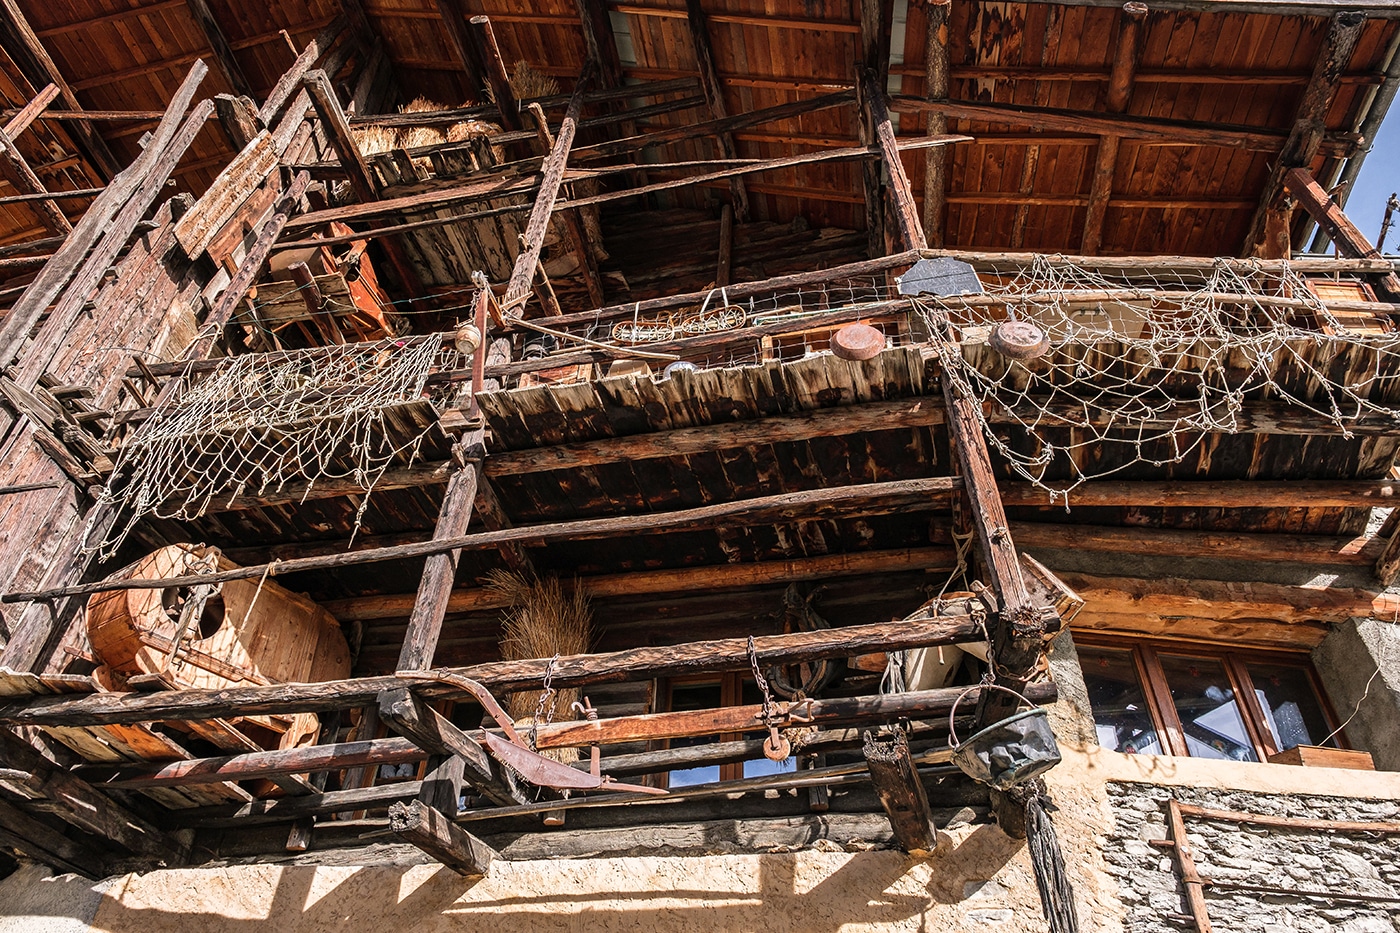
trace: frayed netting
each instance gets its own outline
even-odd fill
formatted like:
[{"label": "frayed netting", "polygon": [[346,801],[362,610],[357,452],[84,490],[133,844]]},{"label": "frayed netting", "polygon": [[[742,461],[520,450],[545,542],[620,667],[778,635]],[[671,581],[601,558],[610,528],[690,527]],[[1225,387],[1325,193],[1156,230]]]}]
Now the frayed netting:
[{"label": "frayed netting", "polygon": [[[185,374],[182,391],[154,411],[123,449],[101,499],[121,509],[121,516],[103,540],[85,542],[88,550],[110,558],[144,517],[191,519],[241,496],[264,496],[282,491],[289,482],[305,482],[308,494],[316,482],[327,479],[350,480],[367,493],[392,464],[415,460],[427,429],[406,439],[389,430],[384,417],[390,408],[422,399],[427,377],[439,358],[440,338],[434,336],[232,357],[206,374]],[[356,516],[356,531],[369,499],[364,496]]]},{"label": "frayed netting", "polygon": [[[1383,315],[1333,302],[1331,311],[1292,267],[1275,265],[1266,270],[1237,261],[1220,261],[1207,271],[1173,273],[1161,270],[1106,273],[1038,256],[1012,276],[981,275],[985,294],[914,301],[935,333],[951,323],[962,340],[938,345],[944,377],[981,404],[987,441],[1016,475],[1047,491],[1049,501],[1069,505],[1069,493],[1084,482],[1147,465],[1158,467],[1179,463],[1202,447],[1208,435],[1241,433],[1271,427],[1273,419],[1295,417],[1331,427],[1346,438],[1359,417],[1400,427],[1400,336]],[[987,342],[996,326],[1009,319],[1034,322],[1049,335],[1050,351],[1025,363],[997,354]]]}]

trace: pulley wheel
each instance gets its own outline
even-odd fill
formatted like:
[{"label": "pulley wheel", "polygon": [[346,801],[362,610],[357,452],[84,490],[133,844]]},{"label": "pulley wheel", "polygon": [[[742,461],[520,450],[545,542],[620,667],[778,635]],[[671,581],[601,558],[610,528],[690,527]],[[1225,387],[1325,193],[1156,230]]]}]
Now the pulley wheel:
[{"label": "pulley wheel", "polygon": [[1033,322],[1021,320],[1008,320],[997,325],[990,337],[989,342],[993,349],[1003,356],[1017,360],[1031,360],[1043,355],[1050,349],[1050,342],[1047,333]]},{"label": "pulley wheel", "polygon": [[788,739],[780,735],[776,736],[776,744],[774,744],[774,736],[770,736],[763,742],[763,752],[766,758],[776,762],[784,761],[790,756],[791,746]]},{"label": "pulley wheel", "polygon": [[859,361],[871,359],[885,348],[886,340],[885,335],[879,330],[867,324],[854,323],[844,326],[835,332],[830,339],[830,346],[834,355],[844,360]]}]

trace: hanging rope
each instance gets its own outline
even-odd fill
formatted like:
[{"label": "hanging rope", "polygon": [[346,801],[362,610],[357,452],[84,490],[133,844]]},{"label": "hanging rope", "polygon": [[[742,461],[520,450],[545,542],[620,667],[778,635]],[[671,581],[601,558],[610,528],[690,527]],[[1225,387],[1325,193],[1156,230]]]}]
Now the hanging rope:
[{"label": "hanging rope", "polygon": [[1049,814],[1055,808],[1045,791],[1043,781],[1037,780],[1028,784],[1029,793],[1025,801],[1025,819],[1028,848],[1045,917],[1052,933],[1078,933],[1079,928],[1072,887],[1066,874],[1064,860],[1055,829]]}]

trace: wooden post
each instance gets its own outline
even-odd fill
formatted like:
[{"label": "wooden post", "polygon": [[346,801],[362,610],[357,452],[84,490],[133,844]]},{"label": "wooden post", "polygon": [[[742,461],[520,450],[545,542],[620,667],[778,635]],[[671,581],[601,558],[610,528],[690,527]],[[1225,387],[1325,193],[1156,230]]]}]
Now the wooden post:
[{"label": "wooden post", "polygon": [[501,304],[506,316],[523,317],[522,306],[531,289],[540,255],[567,164],[582,108],[584,94],[594,75],[596,66],[589,62],[579,77],[552,149],[542,165],[539,187],[526,228],[524,248],[517,258]]},{"label": "wooden post", "polygon": [[436,0],[438,10],[466,77],[472,101],[479,102],[484,89],[487,84],[483,66],[478,56],[472,39],[466,27],[463,12],[458,5],[458,0]]},{"label": "wooden post", "polygon": [[[947,100],[949,85],[948,24],[952,0],[932,0],[923,6],[926,20],[926,81],[925,98],[931,101]],[[923,224],[926,241],[935,248],[943,246],[947,195],[947,167],[948,153],[945,147],[933,147],[926,151],[925,160]],[[934,137],[947,133],[947,117],[940,111],[930,111],[927,115],[927,136]]]},{"label": "wooden post", "polygon": [[[368,203],[379,200],[379,191],[351,130],[347,119],[326,72],[320,69],[306,72],[303,81],[321,120],[330,135],[341,165],[346,172],[358,200]],[[417,272],[404,253],[398,240],[390,238],[381,241],[389,260],[410,298],[418,299],[422,297],[423,291]]]},{"label": "wooden post", "polygon": [[[52,83],[59,88],[66,109],[80,114],[83,109],[53,60],[28,22],[16,0],[0,0],[0,25],[11,41],[5,45],[13,57],[25,52],[30,60],[32,69],[38,71],[42,78],[32,82],[36,86]],[[122,168],[91,123],[81,120],[76,123],[75,131],[87,155],[104,179],[112,179]]]},{"label": "wooden post", "polygon": [[510,83],[510,79],[488,16],[478,14],[469,20],[469,35],[477,60],[481,63],[486,81],[504,126],[508,130],[517,131],[523,128],[519,104],[515,97]]},{"label": "wooden post", "polygon": [[722,209],[720,223],[720,234],[715,282],[716,287],[724,287],[730,284],[732,257],[734,213],[732,206],[727,204]]},{"label": "wooden post", "polygon": [[406,804],[399,802],[392,805],[389,812],[390,828],[398,835],[417,846],[454,871],[466,877],[479,877],[485,874],[496,853],[482,841],[454,823],[440,812],[418,801]]},{"label": "wooden post", "polygon": [[1309,167],[1322,144],[1326,130],[1325,121],[1341,85],[1341,80],[1366,24],[1365,13],[1348,11],[1335,14],[1309,82],[1302,95],[1291,132],[1273,165],[1243,244],[1241,256],[1250,256],[1262,241],[1269,212],[1277,207],[1276,202],[1284,188],[1285,177],[1291,169]]},{"label": "wooden post", "polygon": [[[378,698],[380,718],[393,725],[396,730],[432,756],[432,770],[439,768],[444,758],[454,758],[462,763],[460,769],[450,768],[438,776],[445,782],[465,782],[496,803],[506,805],[524,802],[524,794],[517,788],[512,772],[498,765],[477,741],[402,686],[381,692]],[[450,812],[455,815],[455,802]]]},{"label": "wooden post", "polygon": [[[1122,113],[1126,111],[1139,62],[1143,38],[1143,26],[1148,10],[1146,4],[1131,0],[1123,5],[1119,21],[1119,35],[1107,90],[1105,108],[1110,113]],[[1097,254],[1102,244],[1103,226],[1110,198],[1120,143],[1119,137],[1110,134],[1100,136],[1080,250],[1085,255]]]},{"label": "wooden post", "polygon": [[346,341],[334,317],[325,307],[323,296],[309,267],[303,261],[289,265],[288,270],[301,295],[308,312],[321,335],[328,343],[344,345]]},{"label": "wooden post", "polygon": [[[24,194],[37,195],[48,195],[47,190],[34,172],[6,130],[0,128],[0,171],[16,190]],[[41,223],[50,234],[64,236],[72,230],[72,226],[63,212],[53,200],[43,198],[29,202]]]},{"label": "wooden post", "polygon": [[[564,225],[564,234],[569,251],[573,253],[579,265],[578,271],[589,293],[593,307],[600,307],[605,299],[593,252],[577,211],[565,210],[560,215]],[[543,109],[538,103],[532,102],[527,108],[542,147],[542,154],[547,158],[554,147],[555,141]]]},{"label": "wooden post", "polygon": [[938,841],[926,792],[910,754],[907,737],[902,729],[896,728],[887,735],[865,732],[863,750],[875,790],[890,821],[900,848],[914,856],[929,856],[937,849]]},{"label": "wooden post", "polygon": [[[706,18],[699,0],[685,0],[692,47],[697,61],[701,85],[711,117],[715,119],[722,119],[728,116],[728,108],[724,96],[724,91],[715,62]],[[741,178],[730,179],[731,198],[735,217],[740,224],[749,220],[749,202],[746,188]],[[723,132],[718,135],[720,152],[725,159],[738,159],[738,150],[732,133]]]},{"label": "wooden post", "polygon": [[255,95],[252,87],[234,56],[232,47],[223,33],[206,0],[185,0],[187,8],[197,27],[204,35],[213,53],[216,68],[235,95],[251,98]]}]

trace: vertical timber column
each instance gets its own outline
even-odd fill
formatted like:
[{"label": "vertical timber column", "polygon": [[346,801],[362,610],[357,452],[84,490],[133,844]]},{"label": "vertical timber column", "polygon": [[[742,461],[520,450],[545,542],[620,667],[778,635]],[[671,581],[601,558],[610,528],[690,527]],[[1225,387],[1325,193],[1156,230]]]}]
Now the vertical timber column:
[{"label": "vertical timber column", "polygon": [[[720,120],[729,115],[718,70],[716,66],[706,18],[699,0],[686,0],[686,8],[693,49],[697,60],[702,90],[712,119]],[[732,205],[735,218],[740,224],[749,220],[749,201],[746,187],[742,179],[737,177],[730,180]],[[718,137],[723,158],[731,160],[738,158],[737,147],[731,132],[721,132]]]},{"label": "vertical timber column", "polygon": [[[945,370],[941,381],[947,410],[947,425],[961,473],[981,556],[999,603],[992,640],[998,676],[1006,686],[1020,690],[1034,671],[1043,650],[1044,625],[1039,611],[1028,591],[1011,535],[982,430],[982,421],[976,402],[963,390],[955,374]],[[913,195],[901,160],[887,110],[884,92],[877,88],[868,70],[861,85],[865,115],[872,128],[890,179],[899,236],[903,249],[927,249]],[[978,717],[985,719],[1007,709],[988,695],[1004,696],[1001,691],[984,691]],[[946,330],[933,336],[949,350]]]}]

